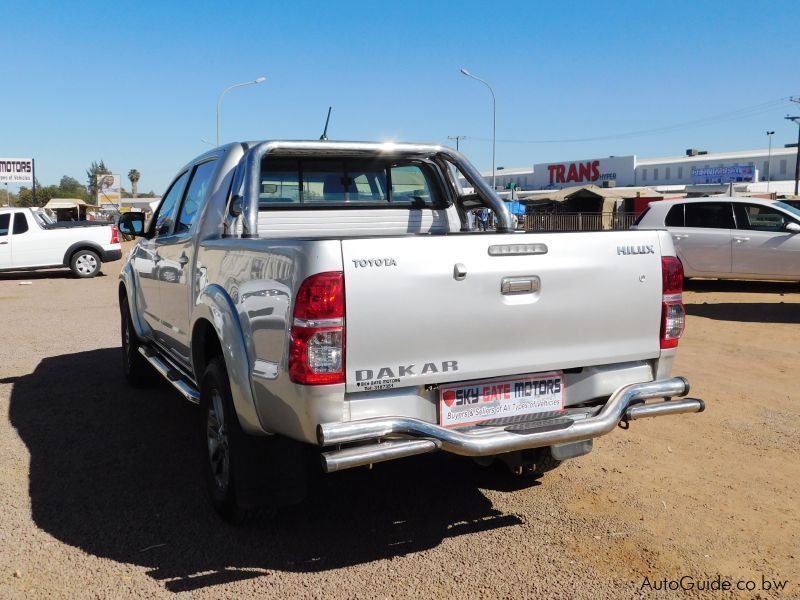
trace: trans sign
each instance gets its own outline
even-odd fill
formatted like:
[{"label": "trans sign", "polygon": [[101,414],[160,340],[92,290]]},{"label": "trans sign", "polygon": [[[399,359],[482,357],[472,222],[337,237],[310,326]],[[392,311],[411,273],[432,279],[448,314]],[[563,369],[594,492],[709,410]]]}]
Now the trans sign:
[{"label": "trans sign", "polygon": [[542,163],[534,165],[533,181],[535,189],[557,189],[590,184],[601,185],[605,181],[613,181],[618,185],[634,185],[635,156],[630,156],[583,160],[561,163]]}]

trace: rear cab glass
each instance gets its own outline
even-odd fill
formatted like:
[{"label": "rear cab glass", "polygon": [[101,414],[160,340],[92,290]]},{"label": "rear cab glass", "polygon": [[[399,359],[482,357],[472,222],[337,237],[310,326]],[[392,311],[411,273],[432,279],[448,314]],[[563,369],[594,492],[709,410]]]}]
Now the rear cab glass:
[{"label": "rear cab glass", "polygon": [[262,161],[259,194],[259,210],[272,210],[330,208],[444,208],[445,201],[433,167],[422,161],[352,158],[289,158],[268,156]]}]

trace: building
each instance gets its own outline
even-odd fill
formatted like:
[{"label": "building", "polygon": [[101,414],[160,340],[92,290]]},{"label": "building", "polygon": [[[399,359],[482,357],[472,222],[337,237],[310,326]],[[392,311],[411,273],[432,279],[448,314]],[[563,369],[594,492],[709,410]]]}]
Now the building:
[{"label": "building", "polygon": [[[686,151],[686,155],[639,159],[634,155],[535,164],[527,168],[498,169],[496,173],[496,187],[506,189],[513,183],[519,191],[558,189],[589,184],[608,187],[635,186],[655,187],[739,183],[794,180],[797,147],[772,148],[768,165],[768,149],[762,149],[728,152],[710,152],[692,149]],[[491,171],[481,173],[491,185]]]}]

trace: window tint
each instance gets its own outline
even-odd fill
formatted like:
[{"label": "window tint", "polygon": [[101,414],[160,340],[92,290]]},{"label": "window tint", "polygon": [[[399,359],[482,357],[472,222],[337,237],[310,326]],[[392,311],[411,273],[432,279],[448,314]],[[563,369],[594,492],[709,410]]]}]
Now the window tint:
[{"label": "window tint", "polygon": [[175,181],[162,202],[155,217],[155,235],[166,235],[170,233],[172,226],[177,206],[182,196],[190,173],[188,171],[184,173]]},{"label": "window tint", "polygon": [[740,229],[747,229],[759,231],[769,231],[774,232],[781,231],[787,222],[795,222],[783,213],[768,207],[757,205],[736,205],[737,215],[737,223]]},{"label": "window tint", "polygon": [[10,220],[11,214],[5,213],[7,214],[0,214],[0,236],[6,236],[9,231]]},{"label": "window tint", "polygon": [[196,167],[185,198],[182,205],[175,229],[176,233],[190,230],[207,196],[216,165],[216,161],[212,160],[201,164]]},{"label": "window tint", "polygon": [[706,203],[687,203],[685,206],[685,227],[691,227],[706,228],[731,229],[735,228],[732,213],[732,208],[729,203],[719,202],[710,202]]},{"label": "window tint", "polygon": [[361,204],[366,205],[417,207],[432,206],[440,201],[436,188],[432,183],[428,169],[423,164],[407,163],[392,163],[386,160],[348,158],[340,159],[298,159],[266,158],[262,164],[259,200],[259,208],[266,209],[276,206],[307,205],[312,206]]},{"label": "window tint", "polygon": [[666,217],[665,222],[665,226],[670,227],[684,227],[684,204],[677,204],[672,207],[669,211]]},{"label": "window tint", "polygon": [[13,224],[13,235],[21,234],[27,232],[29,228],[25,214],[20,213],[16,213]]}]

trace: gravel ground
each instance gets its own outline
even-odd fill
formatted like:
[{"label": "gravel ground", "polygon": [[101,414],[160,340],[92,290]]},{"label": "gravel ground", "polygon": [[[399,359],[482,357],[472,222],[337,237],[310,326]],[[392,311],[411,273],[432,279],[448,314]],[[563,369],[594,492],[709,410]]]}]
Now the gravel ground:
[{"label": "gravel ground", "polygon": [[[317,495],[299,507],[233,527],[218,521],[204,499],[194,435],[195,410],[164,386],[143,393],[126,387],[120,370],[116,291],[119,262],[104,267],[105,276],[83,281],[61,272],[0,275],[0,551],[0,597],[169,597],[181,592],[200,597],[490,597],[494,598],[703,597],[800,597],[800,398],[795,380],[800,349],[800,287],[789,284],[694,281],[685,296],[690,317],[675,371],[693,382],[693,394],[707,401],[706,413],[637,422],[596,442],[593,454],[569,462],[536,482],[514,479],[453,457],[430,455],[326,477]],[[707,580],[755,581],[757,589],[747,592],[663,592],[651,588],[684,576]],[[783,593],[762,589],[762,579],[790,581]]]}]

